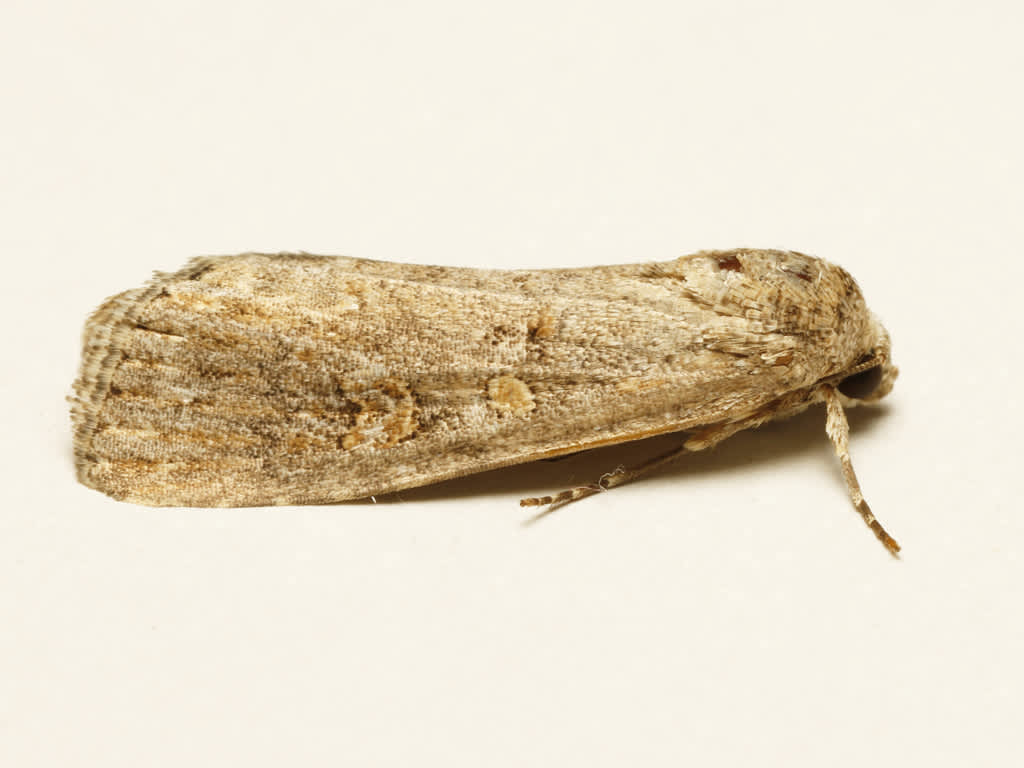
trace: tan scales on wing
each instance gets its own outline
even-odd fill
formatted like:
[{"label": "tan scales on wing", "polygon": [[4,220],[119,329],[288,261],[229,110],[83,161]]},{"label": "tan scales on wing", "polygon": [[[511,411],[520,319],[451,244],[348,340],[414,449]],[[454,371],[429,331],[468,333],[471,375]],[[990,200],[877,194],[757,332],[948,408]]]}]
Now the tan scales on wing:
[{"label": "tan scales on wing", "polygon": [[115,497],[146,504],[211,506],[314,503],[366,497],[502,466],[679,430],[726,425],[766,411],[783,395],[797,393],[789,413],[818,399],[815,383],[846,370],[884,340],[853,281],[841,268],[792,252],[745,250],[701,253],[668,262],[568,270],[505,271],[407,265],[337,257],[252,254],[196,259],[180,272],[159,276],[147,287],[112,298],[89,319],[73,411],[77,468],[82,481]]}]

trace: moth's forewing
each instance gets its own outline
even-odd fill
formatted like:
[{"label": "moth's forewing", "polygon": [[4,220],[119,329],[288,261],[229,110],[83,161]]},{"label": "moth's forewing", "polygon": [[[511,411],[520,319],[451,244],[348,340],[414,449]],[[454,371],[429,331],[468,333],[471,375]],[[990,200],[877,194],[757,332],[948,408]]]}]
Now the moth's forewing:
[{"label": "moth's forewing", "polygon": [[809,387],[855,357],[853,338],[868,334],[868,313],[848,274],[822,261],[789,252],[732,251],[697,254],[670,262],[567,270],[503,271],[404,265],[347,258],[250,254],[193,260],[187,267],[109,301],[87,323],[82,371],[74,389],[75,457],[81,481],[118,498],[153,505],[221,506],[320,503],[365,497],[504,466],[670,432],[738,420],[771,407],[781,396]]}]

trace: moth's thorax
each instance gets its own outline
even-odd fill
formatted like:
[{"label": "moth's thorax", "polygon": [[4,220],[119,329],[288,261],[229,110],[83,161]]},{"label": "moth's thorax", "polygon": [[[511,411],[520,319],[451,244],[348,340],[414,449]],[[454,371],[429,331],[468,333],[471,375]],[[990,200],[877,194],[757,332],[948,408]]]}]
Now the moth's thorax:
[{"label": "moth's thorax", "polygon": [[785,361],[794,389],[826,380],[841,380],[844,374],[877,360],[881,379],[871,394],[852,402],[873,402],[888,393],[898,372],[891,363],[889,335],[867,306],[859,286],[847,271],[829,262],[797,252],[747,249],[739,250],[702,252],[674,262],[686,294],[719,315],[722,328],[739,322],[756,340],[750,345],[762,351],[762,359]]}]

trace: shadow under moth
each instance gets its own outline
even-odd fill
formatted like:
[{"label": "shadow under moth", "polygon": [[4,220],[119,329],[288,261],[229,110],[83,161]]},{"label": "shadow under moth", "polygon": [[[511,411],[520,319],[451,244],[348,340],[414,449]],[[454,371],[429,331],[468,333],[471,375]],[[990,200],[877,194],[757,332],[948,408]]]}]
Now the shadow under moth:
[{"label": "shadow under moth", "polygon": [[873,516],[861,492],[849,456],[845,407],[879,401],[896,379],[887,332],[867,308],[856,282],[842,268],[798,252],[742,249],[702,252],[665,262],[569,269],[503,270],[426,266],[303,254],[256,254],[197,258],[175,273],[158,273],[147,285],[109,298],[85,323],[81,369],[70,399],[78,480],[117,499],[149,505],[228,506],[319,504],[374,496],[501,467],[672,432],[683,432],[678,448],[643,464],[605,474],[598,482],[520,503],[555,507],[628,482],[688,452],[709,448],[735,433],[825,402],[826,422],[853,504],[893,555],[900,547]]}]

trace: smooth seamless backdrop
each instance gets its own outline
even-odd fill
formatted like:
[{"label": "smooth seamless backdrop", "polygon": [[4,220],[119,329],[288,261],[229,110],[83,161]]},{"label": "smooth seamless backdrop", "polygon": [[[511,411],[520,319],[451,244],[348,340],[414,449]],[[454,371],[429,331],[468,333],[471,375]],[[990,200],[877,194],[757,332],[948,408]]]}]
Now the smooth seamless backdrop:
[{"label": "smooth seamless backdrop", "polygon": [[[5,438],[0,447],[0,763],[11,766],[438,765],[1020,765],[1022,522],[1019,509],[1021,215],[1020,4],[1005,2],[518,2],[36,2],[13,0],[0,9],[0,187]],[[818,412],[734,438],[713,453],[525,527],[517,498],[556,489],[664,448],[668,441],[486,475],[373,503],[290,509],[168,510],[121,505],[74,483],[66,405],[84,316],[105,297],[198,254],[285,249],[470,266],[574,265],[664,259],[702,248],[748,245],[802,249],[847,266],[891,331],[902,376],[886,408],[852,415],[854,461],[870,503],[906,549],[894,562],[851,509]]]}]

